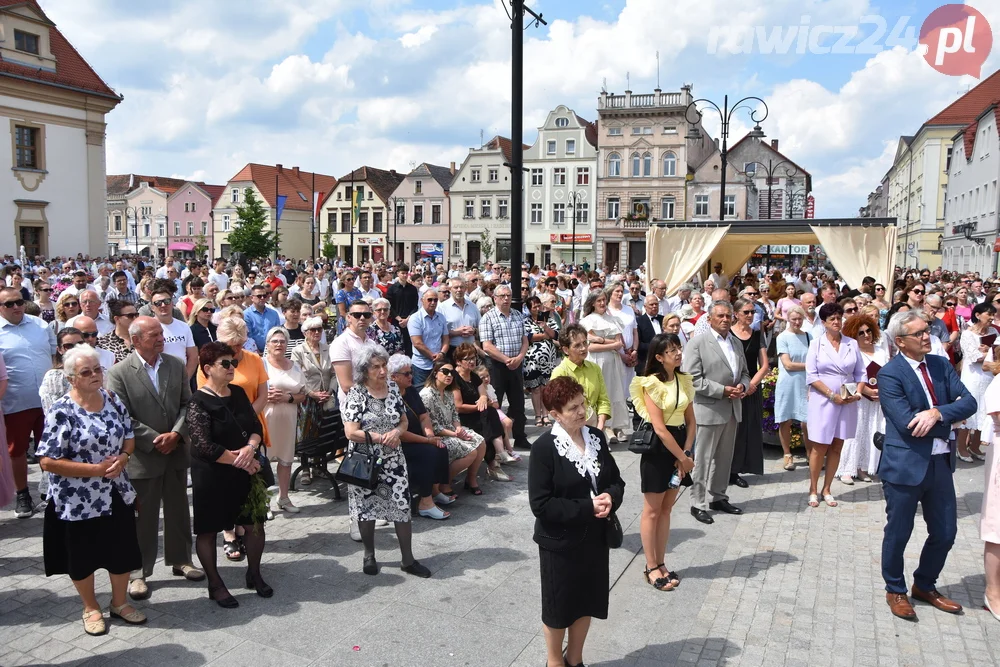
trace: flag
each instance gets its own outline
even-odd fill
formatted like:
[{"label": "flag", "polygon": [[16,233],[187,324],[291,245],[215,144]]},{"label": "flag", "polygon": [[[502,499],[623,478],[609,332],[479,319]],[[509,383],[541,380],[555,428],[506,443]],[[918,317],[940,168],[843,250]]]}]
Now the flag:
[{"label": "flag", "polygon": [[280,220],[287,200],[287,196],[281,195],[277,195],[277,203],[276,222]]},{"label": "flag", "polygon": [[359,192],[356,188],[352,193],[352,226],[356,226],[360,215],[360,207]]}]

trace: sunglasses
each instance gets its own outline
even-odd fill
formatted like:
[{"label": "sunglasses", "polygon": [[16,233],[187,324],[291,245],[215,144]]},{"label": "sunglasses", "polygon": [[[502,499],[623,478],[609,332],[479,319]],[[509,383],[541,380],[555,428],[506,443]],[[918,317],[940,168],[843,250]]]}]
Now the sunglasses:
[{"label": "sunglasses", "polygon": [[77,346],[86,344],[82,341],[76,341],[78,342],[64,343],[60,346],[65,350],[69,350]]},{"label": "sunglasses", "polygon": [[171,304],[171,300],[169,299],[160,299],[162,300],[153,301],[152,304],[155,307],[163,307],[163,306]]},{"label": "sunglasses", "polygon": [[439,300],[435,298],[427,298],[426,301],[430,303],[437,303]]},{"label": "sunglasses", "polygon": [[231,369],[229,368],[236,369],[240,363],[235,358],[231,360],[222,360],[218,362],[218,365],[227,370]]},{"label": "sunglasses", "polygon": [[95,339],[99,336],[98,332],[81,332],[81,335],[86,339],[90,338]]},{"label": "sunglasses", "polygon": [[395,374],[406,377],[412,377],[412,371],[399,371],[399,372]]},{"label": "sunglasses", "polygon": [[911,290],[912,293],[921,295],[925,294],[925,291],[923,290]]},{"label": "sunglasses", "polygon": [[885,288],[883,287],[875,287],[876,291],[880,291],[884,292],[885,290]]},{"label": "sunglasses", "polygon": [[739,312],[742,314],[754,314],[755,311],[753,310],[744,310]]},{"label": "sunglasses", "polygon": [[118,316],[119,317],[130,319],[135,319],[138,315],[137,311],[132,313],[123,313]]},{"label": "sunglasses", "polygon": [[946,302],[945,305],[947,307],[954,307],[955,305],[955,303],[951,302]]},{"label": "sunglasses", "polygon": [[851,314],[856,313],[858,312],[857,308],[845,308],[844,311],[845,314]]},{"label": "sunglasses", "polygon": [[53,288],[40,288],[36,291],[43,292],[52,292],[53,290]]},{"label": "sunglasses", "polygon": [[372,317],[372,313],[370,310],[365,312],[352,312],[348,315],[357,319],[367,319]]},{"label": "sunglasses", "polygon": [[200,312],[205,313],[214,313],[216,310],[212,307],[207,306],[200,309]]},{"label": "sunglasses", "polygon": [[4,307],[9,308],[23,307],[25,303],[24,299],[17,299],[0,303],[0,306]]},{"label": "sunglasses", "polygon": [[866,328],[867,329],[859,329],[857,333],[858,336],[867,335],[872,335],[872,331],[871,330]]},{"label": "sunglasses", "polygon": [[83,369],[76,373],[81,378],[88,379],[96,375],[101,375],[104,373],[104,369],[99,366],[92,369]]},{"label": "sunglasses", "polygon": [[439,371],[440,373],[445,375],[446,376],[452,376],[454,371],[453,370],[453,369],[448,368],[444,368]]}]

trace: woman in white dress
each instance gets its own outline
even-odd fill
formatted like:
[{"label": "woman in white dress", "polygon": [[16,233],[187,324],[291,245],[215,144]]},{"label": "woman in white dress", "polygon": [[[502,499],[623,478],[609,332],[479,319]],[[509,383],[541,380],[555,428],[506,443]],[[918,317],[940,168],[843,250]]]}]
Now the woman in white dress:
[{"label": "woman in white dress", "polygon": [[635,367],[638,361],[638,336],[636,315],[631,307],[623,304],[625,291],[622,283],[614,283],[604,290],[605,295],[608,300],[608,312],[619,321],[622,328],[623,348],[619,353],[624,367],[623,378],[623,392],[627,395],[629,394],[631,381],[636,375]]},{"label": "woman in white dress", "polygon": [[958,458],[965,462],[972,462],[974,457],[985,461],[985,456],[980,449],[980,432],[988,419],[983,398],[986,389],[992,380],[993,374],[984,369],[984,362],[991,363],[995,360],[991,347],[982,344],[982,336],[998,334],[997,329],[992,326],[993,318],[996,311],[990,301],[975,305],[972,311],[972,322],[969,328],[962,332],[960,340],[963,357],[961,380],[979,404],[976,414],[966,420],[963,427],[957,430]]},{"label": "woman in white dress", "polygon": [[[879,401],[877,385],[871,384],[872,376],[866,374],[866,383],[860,387],[863,399],[859,407],[857,433],[854,438],[845,439],[842,451],[840,463],[836,474],[844,484],[853,485],[855,477],[863,481],[872,481],[871,476],[877,472],[881,452],[873,446],[873,437],[876,432],[884,432],[885,420]],[[873,362],[882,367],[889,361],[888,347],[885,345],[876,319],[866,315],[858,315],[848,319],[844,326],[844,335],[855,339],[863,358],[866,368]]]},{"label": "woman in white dress", "polygon": [[630,421],[624,386],[625,367],[620,354],[624,347],[622,327],[619,321],[608,312],[608,301],[603,291],[595,290],[588,294],[583,307],[583,318],[580,323],[587,331],[589,346],[587,359],[599,366],[604,377],[609,399],[612,405],[612,414],[604,428],[610,442],[623,438]]}]

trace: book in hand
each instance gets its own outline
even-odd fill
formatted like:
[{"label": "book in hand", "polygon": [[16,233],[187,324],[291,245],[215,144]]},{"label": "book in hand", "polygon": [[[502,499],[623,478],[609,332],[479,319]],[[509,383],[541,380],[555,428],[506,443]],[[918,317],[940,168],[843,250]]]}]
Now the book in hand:
[{"label": "book in hand", "polygon": [[877,375],[880,370],[882,366],[873,360],[872,362],[868,364],[866,370],[868,378],[867,383],[871,386],[877,386]]},{"label": "book in hand", "polygon": [[845,383],[841,386],[840,393],[841,398],[846,400],[858,394],[859,390],[858,383],[854,382]]},{"label": "book in hand", "polygon": [[991,333],[980,337],[980,344],[988,347],[992,347],[995,343],[997,339],[997,333]]}]

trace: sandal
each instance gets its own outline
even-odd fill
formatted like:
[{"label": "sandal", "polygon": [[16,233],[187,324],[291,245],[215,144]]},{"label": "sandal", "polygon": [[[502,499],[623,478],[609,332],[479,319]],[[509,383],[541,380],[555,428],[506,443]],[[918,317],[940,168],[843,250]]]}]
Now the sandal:
[{"label": "sandal", "polygon": [[[667,579],[673,584],[672,588],[678,588],[680,581],[680,579],[676,572],[672,572],[668,570],[666,579]],[[658,564],[658,568],[665,569],[665,564]]]},{"label": "sandal", "polygon": [[507,456],[511,459],[511,462],[521,462],[523,458],[512,449],[506,451]]},{"label": "sandal", "polygon": [[[127,624],[136,625],[146,624],[148,618],[140,611],[126,602],[122,606],[109,605],[110,616],[125,621]],[[130,611],[125,610],[130,609]]]},{"label": "sandal", "polygon": [[832,507],[837,507],[838,503],[832,494],[824,494],[823,499],[827,506]]},{"label": "sandal", "polygon": [[[84,610],[82,616],[85,633],[92,636],[100,636],[107,633],[107,626],[101,609],[95,609],[93,610]],[[94,613],[98,614],[97,618],[92,617]]]},{"label": "sandal", "polygon": [[229,561],[236,562],[240,562],[245,558],[245,554],[241,551],[238,539],[236,540],[228,541],[224,541],[224,554]]},{"label": "sandal", "polygon": [[472,487],[467,481],[464,485],[464,489],[470,493],[475,496],[480,496],[484,494],[479,486]]},{"label": "sandal", "polygon": [[658,572],[659,566],[652,568],[645,568],[643,572],[644,577],[647,583],[651,585],[658,590],[663,591],[671,590],[675,587],[671,583],[668,578],[663,577],[659,577],[652,579],[650,579],[649,575],[654,572]]},{"label": "sandal", "polygon": [[784,456],[784,463],[783,468],[787,471],[793,471],[796,469],[795,464],[793,460],[793,456],[790,454]]},{"label": "sandal", "polygon": [[535,422],[535,426],[538,427],[542,427],[546,424],[544,424],[544,419],[541,417],[536,417]]},{"label": "sandal", "polygon": [[444,511],[435,505],[428,509],[419,509],[418,512],[419,516],[437,520],[444,520],[450,518],[450,513]]},{"label": "sandal", "polygon": [[808,506],[814,508],[819,507],[819,498],[817,494],[810,494],[808,501]]}]

